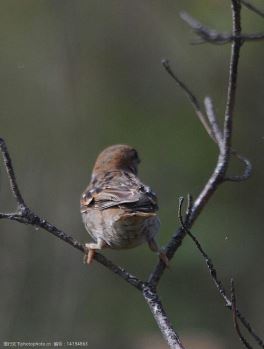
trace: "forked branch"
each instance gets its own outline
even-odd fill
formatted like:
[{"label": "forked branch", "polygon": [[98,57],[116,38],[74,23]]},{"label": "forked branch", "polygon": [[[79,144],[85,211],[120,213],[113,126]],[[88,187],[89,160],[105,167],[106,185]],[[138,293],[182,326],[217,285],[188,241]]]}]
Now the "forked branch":
[{"label": "forked branch", "polygon": [[234,284],[234,280],[232,278],[231,280],[231,295],[232,307],[233,321],[236,332],[240,340],[247,349],[252,349],[252,346],[250,345],[242,334],[239,326],[238,319],[236,301],[236,297]]},{"label": "forked branch", "polygon": [[179,79],[173,71],[170,65],[169,60],[165,59],[163,59],[161,63],[168,73],[174,80],[178,85],[184,92],[185,93],[194,109],[194,110],[200,121],[211,138],[216,142],[216,139],[212,129],[211,128],[206,117],[203,112],[200,105],[199,101],[189,88],[183,81]]},{"label": "forked branch", "polygon": [[195,19],[186,12],[182,11],[180,14],[181,18],[192,28],[195,33],[199,36],[200,40],[193,43],[198,44],[204,43],[206,42],[220,45],[229,43],[234,41],[239,38],[242,42],[259,41],[264,39],[264,33],[242,34],[243,33],[236,34],[222,33],[210,28],[203,25],[202,23]]},{"label": "forked branch", "polygon": [[[84,245],[66,233],[33,212],[26,204],[21,194],[16,180],[15,173],[7,147],[3,139],[0,139],[0,150],[2,154],[6,170],[10,183],[10,187],[18,205],[17,211],[10,213],[0,213],[0,219],[7,219],[41,228],[67,243],[81,252],[85,254],[85,249]],[[141,292],[151,311],[160,329],[170,348],[175,349],[184,349],[179,337],[171,324],[156,291],[146,282],[144,282],[121,267],[116,265],[100,253],[96,253],[94,259],[109,270],[116,274],[132,286]]]},{"label": "forked branch", "polygon": [[[191,236],[205,259],[212,278],[219,292],[225,301],[228,308],[233,310],[235,321],[239,320],[260,346],[264,348],[263,342],[252,329],[250,325],[237,309],[235,300],[230,300],[217,276],[215,269],[211,261],[195,238],[189,231],[208,201],[223,182],[228,181],[240,182],[247,179],[251,173],[251,164],[246,158],[232,149],[232,132],[237,80],[237,73],[240,49],[243,42],[264,39],[264,34],[241,34],[241,23],[240,15],[241,7],[240,0],[231,0],[233,21],[232,34],[223,34],[209,29],[185,13],[180,16],[191,26],[203,41],[214,43],[232,43],[228,82],[228,88],[223,128],[220,126],[210,97],[206,97],[204,101],[204,111],[202,105],[188,86],[180,80],[171,68],[167,59],[162,62],[165,69],[187,96],[195,112],[206,131],[218,146],[218,155],[216,164],[207,182],[195,200],[189,205],[189,209],[182,223],[166,246],[167,257],[171,259],[180,246],[187,233]],[[165,263],[158,262],[146,283],[115,264],[99,253],[95,253],[95,260],[120,277],[141,292],[149,307],[166,341],[171,349],[184,349],[179,337],[170,322],[157,293],[157,286],[165,270]],[[6,213],[0,213],[0,219],[8,219],[42,228],[83,253],[85,252],[84,245],[49,222],[35,214],[26,204],[19,190],[10,156],[4,140],[0,138],[0,149],[3,157],[6,170],[10,183],[10,187],[18,206],[16,212]],[[228,176],[227,171],[229,166],[231,155],[235,156],[246,166],[243,174],[239,176]],[[257,10],[241,0],[243,4],[256,13],[260,14]]]},{"label": "forked branch", "polygon": [[[42,218],[33,212],[26,204],[19,189],[16,179],[15,172],[12,163],[11,158],[4,140],[0,138],[0,149],[2,154],[5,167],[10,183],[10,187],[14,197],[18,205],[18,210],[14,212],[10,213],[0,213],[0,219],[7,219],[19,222],[20,223],[27,224],[44,229],[45,230],[60,239],[69,244],[76,249],[84,253],[85,253],[84,245],[52,224],[47,221],[46,219]],[[133,275],[129,273],[124,269],[116,265],[99,253],[96,253],[95,260],[119,276],[133,286],[142,291],[143,282]]]},{"label": "forked branch", "polygon": [[[243,176],[230,177],[226,175],[230,161],[230,156],[232,153],[232,137],[234,110],[237,81],[237,74],[239,58],[239,54],[241,46],[241,40],[238,38],[232,42],[228,81],[228,86],[224,119],[224,125],[222,131],[215,113],[211,99],[207,97],[205,100],[205,104],[207,119],[200,106],[201,105],[189,87],[178,78],[169,65],[167,60],[163,61],[163,66],[165,64],[165,68],[170,75],[187,95],[196,113],[199,112],[198,116],[210,136],[217,144],[219,149],[218,158],[214,169],[206,184],[195,200],[187,221],[185,223],[187,229],[191,227],[208,201],[223,182],[234,179],[237,181],[247,179],[251,173],[251,164],[246,158],[241,156],[240,160],[244,159],[243,163],[247,165]],[[166,246],[166,252],[169,259],[172,258],[177,250],[181,245],[186,233],[180,226]],[[239,35],[241,30],[241,20],[240,15],[241,7],[239,1],[231,0],[232,16],[232,35]],[[159,263],[150,275],[149,282],[156,288],[163,274],[165,267],[162,263]],[[202,121],[200,117],[202,114]]]},{"label": "forked branch", "polygon": [[[195,244],[198,250],[204,259],[209,272],[215,286],[217,290],[223,299],[225,303],[226,309],[232,310],[233,315],[233,319],[235,326],[236,331],[237,331],[241,341],[247,343],[247,341],[242,337],[240,329],[237,320],[238,319],[244,327],[253,338],[260,347],[264,348],[264,343],[262,339],[258,336],[256,332],[249,323],[245,316],[244,316],[236,306],[234,288],[234,284],[232,281],[233,287],[231,288],[234,292],[231,292],[231,299],[229,298],[221,280],[219,278],[215,267],[211,259],[205,251],[198,239],[197,239],[185,225],[185,222],[182,216],[182,207],[184,199],[180,196],[179,203],[178,218],[180,222],[182,229],[184,229],[185,233],[189,235],[192,240]],[[190,205],[188,205],[187,214],[190,209]]]}]

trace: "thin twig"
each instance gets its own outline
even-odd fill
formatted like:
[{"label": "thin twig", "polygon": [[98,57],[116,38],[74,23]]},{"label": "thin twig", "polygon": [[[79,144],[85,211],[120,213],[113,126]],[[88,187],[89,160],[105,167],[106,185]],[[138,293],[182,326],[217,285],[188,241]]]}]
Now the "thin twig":
[{"label": "thin twig", "polygon": [[[237,86],[237,78],[238,66],[240,50],[242,44],[241,39],[237,38],[232,43],[231,51],[231,55],[229,69],[229,75],[227,95],[225,112],[224,129],[224,143],[225,151],[229,156],[231,149],[231,143],[233,124],[233,119],[235,102]],[[235,0],[231,0],[232,6],[232,34],[235,36],[239,36],[241,32],[241,6],[239,1]]]},{"label": "thin twig", "polygon": [[202,24],[191,16],[186,12],[182,11],[180,14],[181,18],[189,25],[200,38],[200,41],[196,41],[195,44],[199,44],[207,42],[215,44],[224,44],[232,42],[238,39],[243,42],[258,41],[264,39],[264,33],[242,34],[241,33],[237,34],[222,33],[215,30],[207,27]]},{"label": "thin twig", "polygon": [[[183,197],[180,197],[179,202],[178,216],[181,226],[185,233],[189,235],[195,244],[197,248],[203,257],[210,273],[212,279],[219,293],[225,301],[225,304],[228,309],[232,310],[232,300],[228,297],[223,285],[220,279],[218,278],[216,268],[215,268],[211,259],[204,250],[197,238],[194,236],[186,226],[184,220],[183,222],[182,213]],[[236,307],[236,315],[252,337],[254,338],[256,342],[260,347],[264,348],[264,343],[262,339],[257,335],[255,331],[249,323],[245,316],[241,314],[241,313]]]},{"label": "thin twig", "polygon": [[[188,97],[196,112],[200,120],[204,126],[207,132],[214,141],[218,144],[220,149],[223,145],[223,136],[215,113],[213,104],[212,99],[208,96],[205,98],[204,103],[208,121],[207,120],[201,109],[199,101],[191,91],[187,85],[180,80],[172,69],[170,65],[168,60],[163,60],[162,63],[166,70],[170,75],[184,91]],[[225,179],[227,181],[240,182],[245,180],[249,178],[251,174],[252,170],[252,166],[249,160],[245,157],[241,155],[235,150],[231,150],[231,153],[236,156],[239,160],[243,162],[245,166],[245,169],[243,175],[237,176],[226,176]]]},{"label": "thin twig", "polygon": [[219,147],[220,148],[221,148],[223,140],[223,137],[222,132],[218,123],[218,122],[211,97],[207,96],[206,98],[205,96],[204,102],[206,113],[215,139]]},{"label": "thin twig", "polygon": [[[222,133],[218,124],[217,118],[214,109],[212,101],[210,97],[206,97],[204,101],[206,111],[207,115],[209,121],[216,140],[220,148],[223,144]],[[236,150],[232,149],[231,154],[233,155],[244,164],[245,169],[242,175],[230,176],[226,176],[224,180],[227,181],[237,182],[241,182],[246,180],[251,176],[252,170],[252,165],[250,161],[244,156],[238,153]]]},{"label": "thin twig", "polygon": [[202,111],[200,104],[198,100],[186,84],[178,78],[174,72],[171,67],[168,59],[163,59],[162,62],[163,67],[165,68],[168,73],[185,93],[194,109],[197,116],[207,132],[212,139],[216,142],[214,135],[205,115]]},{"label": "thin twig", "polygon": [[193,197],[189,192],[187,195],[187,203],[186,218],[186,222],[188,222],[188,220],[192,211],[193,203]]},{"label": "thin twig", "polygon": [[225,177],[225,181],[237,182],[241,182],[246,180],[251,176],[252,172],[252,165],[250,161],[245,157],[238,153],[234,150],[232,150],[231,153],[233,155],[239,160],[243,163],[244,167],[244,171],[242,175],[231,176],[227,176]]},{"label": "thin twig", "polygon": [[[196,199],[193,205],[187,227],[190,228],[200,213],[202,209],[221,183],[225,174],[228,162],[223,151],[220,151],[217,162],[212,174],[204,187]],[[166,254],[169,260],[173,257],[175,253],[181,245],[186,233],[184,229],[180,226],[172,236],[165,248]],[[163,263],[159,262],[154,269],[150,275],[148,280],[153,287],[157,287],[158,284],[164,272],[165,268]],[[185,85],[183,85],[183,90],[186,92],[189,99],[195,110],[196,109],[201,110],[200,105],[197,98],[193,95],[192,91],[189,95],[189,89],[185,89]],[[170,68],[170,66],[166,64],[165,67],[168,72],[175,80],[178,83],[179,80]],[[209,135],[213,133],[208,132],[210,129],[209,125],[206,129]],[[179,86],[182,86],[180,83]],[[202,119],[205,120],[205,117]]]},{"label": "thin twig", "polygon": [[[223,146],[221,146],[218,156],[217,162],[213,171],[207,182],[194,202],[186,227],[190,228],[193,224],[209,200],[218,188],[220,184],[224,182],[230,159],[233,119],[234,106],[236,90],[237,72],[239,57],[239,53],[241,45],[241,40],[238,37],[232,44],[228,84],[228,89],[225,115],[224,119]],[[181,226],[173,235],[171,239],[168,243],[165,249],[169,261],[181,245],[186,233],[184,229]],[[233,35],[238,36],[240,33],[240,5],[236,0],[232,0]],[[165,270],[163,263],[159,262],[150,275],[149,281],[156,288]],[[194,108],[198,107],[198,111],[201,110],[200,105],[197,99],[190,91],[186,86],[179,83],[179,80],[172,71],[167,69],[170,74],[183,89],[187,94]],[[206,129],[213,139],[213,132],[209,133],[211,128],[207,124]],[[206,120],[204,116],[202,120]]]},{"label": "thin twig", "polygon": [[247,1],[245,0],[240,0],[243,5],[250,10],[255,13],[259,15],[264,18],[264,12],[259,9]]},{"label": "thin twig", "polygon": [[13,194],[18,204],[19,210],[23,210],[27,208],[26,204],[25,203],[18,187],[15,175],[13,168],[11,159],[7,150],[6,144],[2,138],[0,138],[0,150],[1,150],[5,166],[10,183],[10,187]]},{"label": "thin twig", "polygon": [[205,252],[197,239],[185,225],[185,224],[182,217],[182,206],[184,201],[184,197],[180,197],[179,200],[178,214],[178,218],[182,227],[195,243],[198,249],[204,258],[209,271],[213,281],[217,289],[221,295],[224,299],[227,307],[231,307],[231,302],[228,298],[222,282],[218,279],[216,270],[211,260]]},{"label": "thin twig", "polygon": [[236,297],[235,292],[234,281],[235,280],[231,279],[231,293],[232,311],[234,327],[240,340],[246,348],[251,349],[252,349],[252,346],[250,345],[242,334],[238,323],[237,316]]}]

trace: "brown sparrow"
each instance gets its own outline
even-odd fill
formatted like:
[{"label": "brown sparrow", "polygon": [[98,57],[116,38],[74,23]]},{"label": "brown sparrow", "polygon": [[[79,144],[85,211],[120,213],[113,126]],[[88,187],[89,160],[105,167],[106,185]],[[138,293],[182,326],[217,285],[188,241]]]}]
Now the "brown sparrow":
[{"label": "brown sparrow", "polygon": [[154,238],[158,232],[160,226],[160,222],[157,214],[158,208],[156,195],[149,187],[143,184],[137,176],[137,168],[140,161],[136,150],[127,145],[113,145],[103,150],[98,156],[93,169],[90,183],[82,195],[80,200],[82,218],[86,229],[94,241],[85,245],[87,249],[86,260],[88,264],[92,262],[96,250],[100,250],[104,248],[121,249],[126,249],[135,247],[145,242],[147,242],[152,251],[158,252],[160,259],[168,266],[168,259],[164,251],[159,248]]}]

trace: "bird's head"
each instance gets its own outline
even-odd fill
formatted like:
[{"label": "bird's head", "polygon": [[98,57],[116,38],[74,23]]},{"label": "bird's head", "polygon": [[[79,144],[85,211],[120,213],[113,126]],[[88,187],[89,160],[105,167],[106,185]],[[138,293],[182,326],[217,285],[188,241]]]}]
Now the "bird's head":
[{"label": "bird's head", "polygon": [[98,156],[95,163],[93,170],[93,176],[106,172],[110,171],[121,170],[137,174],[138,166],[140,162],[137,151],[133,147],[126,145],[119,144],[117,145],[113,145],[108,147],[101,152]]}]

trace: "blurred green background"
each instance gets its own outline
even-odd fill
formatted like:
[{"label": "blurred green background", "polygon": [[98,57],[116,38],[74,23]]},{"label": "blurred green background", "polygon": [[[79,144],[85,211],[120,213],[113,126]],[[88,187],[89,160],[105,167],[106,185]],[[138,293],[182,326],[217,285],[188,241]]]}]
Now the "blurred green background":
[{"label": "blurred green background", "polygon": [[[141,158],[140,177],[155,190],[159,197],[161,225],[160,243],[165,245],[179,224],[177,218],[178,197],[190,193],[197,195],[214,167],[218,150],[204,131],[185,97],[161,66],[161,58],[169,58],[175,71],[188,84],[201,100],[208,94],[213,97],[220,120],[224,111],[230,46],[190,45],[197,38],[177,15],[182,8],[206,24],[224,32],[231,29],[230,1],[210,0],[168,0],[164,1],[92,0],[0,0],[0,102],[1,135],[6,141],[12,157],[20,187],[26,201],[36,212],[82,242],[90,240],[82,224],[79,212],[79,196],[88,183],[93,163],[98,153],[106,146],[117,143],[127,143],[137,148]],[[82,264],[82,254],[44,231],[9,221],[1,221],[0,248],[0,341],[42,341],[88,341],[89,348],[148,348],[161,349],[166,347],[147,306],[138,292],[95,262],[90,268]],[[250,180],[244,183],[224,184],[206,207],[193,229],[215,264],[227,288],[231,276],[235,278],[238,305],[260,335],[264,336],[264,286],[263,181],[264,169],[263,158],[264,136],[263,102],[264,96],[263,73],[264,51],[263,42],[246,44],[242,48],[234,130],[234,147],[251,159],[254,171]],[[191,241],[187,237],[160,284],[160,294],[167,312],[187,347],[220,349],[242,347],[232,327],[231,313],[226,310],[210,279],[204,262]],[[158,259],[145,245],[135,249],[122,252],[104,251],[106,256],[145,280]],[[13,210],[14,206],[5,172],[1,164],[1,211]],[[243,8],[243,32],[263,31],[263,19]],[[230,170],[239,174],[241,167],[234,159]],[[263,8],[263,0],[253,2]]]}]

